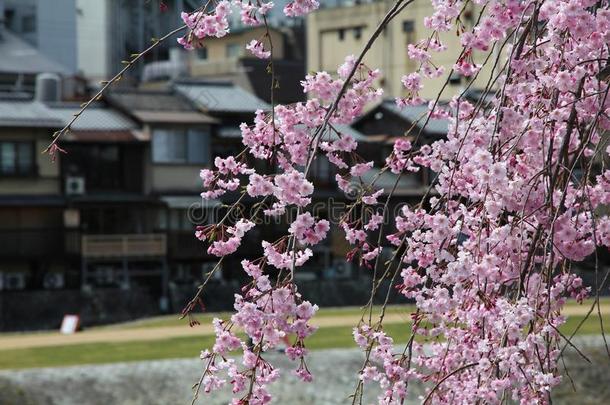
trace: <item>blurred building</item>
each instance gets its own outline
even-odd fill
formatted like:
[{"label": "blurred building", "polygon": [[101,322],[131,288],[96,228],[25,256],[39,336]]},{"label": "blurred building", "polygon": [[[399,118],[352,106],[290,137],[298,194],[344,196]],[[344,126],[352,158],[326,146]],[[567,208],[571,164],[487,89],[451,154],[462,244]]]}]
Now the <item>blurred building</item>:
[{"label": "blurred building", "polygon": [[32,45],[11,32],[4,30],[0,27],[0,67],[0,92],[10,92],[17,96],[20,94],[25,97],[30,97],[33,92],[36,76],[41,73],[54,73],[62,75],[69,75],[68,70],[61,64],[49,58]]},{"label": "blurred building", "polygon": [[74,74],[77,70],[77,55],[76,51],[77,35],[75,4],[75,0],[55,0],[51,1],[37,0],[0,0],[0,20],[3,20],[5,28],[34,47],[47,58],[62,66],[67,73]]},{"label": "blurred building", "polygon": [[211,220],[200,212],[221,202],[204,203],[198,196],[201,188],[198,170],[210,166],[213,156],[232,154],[239,146],[239,123],[252,119],[255,109],[269,107],[265,102],[229,83],[180,83],[164,91],[120,90],[88,108],[58,144],[67,154],[58,154],[55,164],[41,153],[49,143],[53,132],[67,124],[80,109],[78,104],[61,101],[59,77],[46,74],[37,79],[35,100],[26,100],[9,95],[0,100],[0,252],[3,264],[0,271],[3,289],[40,288],[79,288],[87,285],[128,287],[133,281],[158,289],[159,296],[167,296],[168,277],[179,270],[182,261],[194,266],[191,276],[200,277],[204,261],[211,259],[192,234],[197,218]]},{"label": "blurred building", "polygon": [[[145,290],[147,297],[160,298],[164,309],[178,310],[195,285],[218,262],[194,236],[194,225],[216,223],[240,194],[231,192],[214,201],[201,201],[200,169],[212,166],[214,157],[235,155],[243,149],[239,124],[252,121],[256,109],[270,110],[270,61],[257,59],[248,54],[244,45],[252,39],[264,39],[267,29],[236,27],[226,38],[206,39],[205,46],[189,54],[178,48],[173,39],[138,67],[142,81],[138,87],[116,87],[86,110],[58,145],[67,152],[58,154],[56,163],[40,153],[49,143],[54,132],[68,123],[81,106],[66,99],[66,80],[74,71],[44,53],[32,34],[16,26],[30,10],[37,14],[42,1],[28,0],[22,3],[13,1],[12,28],[0,33],[0,65],[0,80],[6,91],[0,91],[0,282],[0,290]],[[77,67],[90,79],[106,78],[121,68],[120,59],[145,46],[149,38],[172,28],[179,10],[194,6],[191,1],[166,1],[170,8],[164,15],[155,1],[75,0]],[[323,156],[313,162],[311,172],[316,188],[313,198],[317,217],[329,219],[333,225],[327,243],[316,246],[316,254],[298,275],[299,281],[311,279],[313,288],[345,289],[337,284],[354,278],[361,270],[344,259],[350,248],[338,227],[339,214],[349,201],[335,186],[336,168]],[[297,22],[288,27],[280,22],[269,29],[274,48],[273,70],[280,87],[275,88],[273,102],[289,103],[304,99],[300,81],[305,74],[305,42],[304,27]],[[353,136],[361,144],[358,153],[382,166],[383,153],[422,110],[397,111],[390,102],[382,102],[355,124],[335,126],[336,131]],[[241,250],[224,261],[218,286],[224,285],[228,298],[215,303],[217,309],[230,304],[235,280],[243,276],[238,262],[261,254],[260,240],[275,240],[285,233],[286,220],[248,233]],[[317,43],[324,52],[324,68],[330,69],[336,58],[351,51],[338,41],[340,36],[357,49],[354,26],[340,35],[341,27]],[[397,198],[392,205],[422,196],[433,175],[424,172],[399,179]],[[374,21],[355,12],[361,7],[375,7],[382,3],[356,5],[349,9],[361,16],[345,21],[346,10],[327,7],[314,15],[341,10],[331,21],[361,24],[363,37]],[[383,172],[377,182],[389,194],[397,177]],[[271,162],[249,162],[268,173],[276,170]],[[334,305],[344,302],[341,294],[327,294],[327,302]],[[243,201],[247,210],[256,202],[247,198]],[[324,137],[337,137],[330,129]]]},{"label": "blurred building", "polygon": [[[151,38],[158,38],[183,24],[179,16],[182,10],[191,11],[201,6],[200,2],[193,0],[164,0],[165,8],[161,8],[159,1],[135,0],[76,0],[76,15],[78,67],[82,74],[94,80],[103,80],[113,76],[123,67],[121,61],[129,59],[131,54],[142,51],[151,44]],[[175,46],[177,35],[158,46],[144,58],[145,62],[168,59],[169,49]],[[140,63],[128,73],[127,77],[138,78],[142,73],[143,63]]]},{"label": "blurred building", "polygon": [[[191,12],[201,7],[202,3],[197,0],[163,0],[164,7],[160,7],[159,1],[137,0],[76,0],[76,17],[78,68],[86,76],[96,80],[105,79],[117,73],[122,67],[121,61],[128,59],[130,55],[141,51],[150,45],[151,38],[159,38],[183,24],[179,14],[183,11]],[[228,74],[226,65],[220,70],[200,67],[199,60],[207,60],[222,65],[221,59],[234,59],[240,57],[246,43],[239,41],[251,36],[249,27],[242,27],[237,10],[231,17],[231,34],[222,39],[206,38],[207,46],[199,50],[193,64],[193,76]],[[158,46],[143,58],[143,62],[129,72],[128,77],[140,79],[158,78],[159,71],[164,72],[164,62],[172,60],[171,50],[176,47],[177,34]],[[302,19],[284,19],[281,9],[288,0],[280,0],[269,17],[269,24],[275,27],[302,27]],[[301,52],[300,61],[304,60],[302,46],[293,42],[283,46],[285,39],[277,38],[278,52],[287,56],[292,52]],[[225,45],[230,42],[242,44],[239,46],[233,45],[225,50]],[[286,35],[274,29],[273,37]],[[293,64],[291,68],[300,71],[299,67]],[[151,63],[153,67],[144,66]],[[254,34],[258,35],[256,28]],[[282,57],[278,59],[291,59]]]},{"label": "blurred building", "polygon": [[[367,42],[394,3],[390,0],[370,0],[368,1],[336,1],[333,6],[323,7],[307,16],[306,22],[307,38],[307,71],[327,71],[334,74],[347,55],[359,55]],[[382,75],[379,85],[385,90],[385,96],[392,98],[406,95],[400,79],[404,74],[418,70],[418,62],[408,59],[407,46],[429,38],[431,31],[424,26],[424,18],[433,14],[432,4],[426,0],[416,0],[393,19],[377,39],[364,58],[365,64],[373,69],[380,68]],[[432,62],[439,66],[452,66],[460,54],[461,48],[458,37],[452,32],[439,34],[440,39],[449,49],[440,53],[433,53]],[[448,78],[450,68],[441,78],[423,80],[424,88],[420,95],[427,99],[435,98]],[[467,78],[454,74],[450,79],[441,99],[448,99],[467,85]],[[463,20],[466,25],[473,23],[475,9],[471,7],[464,14]],[[491,72],[491,67],[485,67],[480,74],[479,84],[483,87]],[[476,54],[474,60],[483,61],[483,55]]]},{"label": "blurred building", "polygon": [[[200,48],[192,51],[186,51],[176,46],[169,50],[169,59],[147,63],[143,71],[141,88],[157,88],[166,86],[168,81],[187,77],[209,81],[230,82],[266,101],[271,103],[271,68],[278,84],[274,89],[274,103],[291,103],[305,98],[300,82],[305,74],[305,61],[304,26],[297,24],[290,27],[269,27],[270,41],[266,36],[268,30],[264,27],[234,27],[229,34],[221,38],[206,38]],[[253,40],[261,40],[267,50],[273,45],[273,63],[254,57],[244,46]]]}]

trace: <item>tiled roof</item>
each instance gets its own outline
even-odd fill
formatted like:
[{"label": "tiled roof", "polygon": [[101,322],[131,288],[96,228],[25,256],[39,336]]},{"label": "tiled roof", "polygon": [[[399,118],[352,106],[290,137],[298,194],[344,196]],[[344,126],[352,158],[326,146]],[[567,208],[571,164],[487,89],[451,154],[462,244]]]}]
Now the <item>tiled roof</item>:
[{"label": "tiled roof", "polygon": [[197,111],[195,107],[186,99],[169,91],[155,91],[135,89],[133,90],[120,90],[111,92],[106,96],[110,101],[128,110],[141,111],[173,111],[190,112]]},{"label": "tiled roof", "polygon": [[[108,131],[138,129],[138,127],[136,123],[121,113],[113,109],[98,105],[92,105],[84,111],[80,117],[72,124],[72,129],[76,131],[99,130],[104,130]],[[67,124],[80,109],[79,105],[68,103],[58,103],[54,104],[47,104],[47,106],[55,117]]]},{"label": "tiled roof", "polygon": [[464,93],[464,97],[468,100],[474,103],[482,102],[483,105],[487,105],[491,103],[496,97],[495,91],[488,91],[481,89],[469,89]]},{"label": "tiled roof", "polygon": [[254,95],[239,87],[227,82],[194,82],[177,82],[174,86],[177,91],[195,103],[195,105],[204,111],[214,113],[253,113],[258,109],[269,110],[271,106]]},{"label": "tiled roof", "polygon": [[[381,169],[375,167],[364,174],[360,177],[364,184],[371,184],[371,182],[375,181],[375,189],[384,189],[383,194],[387,195],[391,193],[395,196],[411,196],[416,197],[424,195],[428,191],[428,187],[419,181],[417,174],[413,173],[399,176],[387,171],[381,171]],[[351,181],[354,187],[359,187],[360,181],[359,179],[353,178]],[[437,193],[434,189],[430,191],[433,195]]]},{"label": "tiled roof", "polygon": [[34,47],[5,29],[2,33],[0,40],[0,72],[5,73],[18,73],[25,74],[48,73],[59,73],[64,74],[68,73],[67,69],[58,63],[48,58]]},{"label": "tiled roof", "polygon": [[160,200],[167,204],[171,208],[185,208],[185,209],[201,207],[207,208],[212,207],[217,207],[222,205],[221,201],[215,199],[207,200],[203,199],[199,196],[194,195],[182,196],[166,195],[168,196],[161,196]]},{"label": "tiled roof", "polygon": [[62,138],[62,142],[72,142],[115,143],[129,142],[130,143],[142,141],[149,141],[149,137],[144,136],[141,132],[130,130],[114,130],[110,131],[106,130],[85,130],[81,131],[73,130],[64,134]]},{"label": "tiled roof", "polygon": [[129,112],[139,121],[146,123],[180,124],[213,124],[218,122],[218,120],[200,112],[196,112],[164,111],[144,111],[138,110]]},{"label": "tiled roof", "polygon": [[0,126],[7,127],[34,127],[59,128],[63,126],[63,121],[59,118],[48,108],[42,103],[34,101],[12,100],[0,100]]},{"label": "tiled roof", "polygon": [[342,134],[352,136],[353,139],[357,141],[366,141],[367,136],[358,131],[350,126],[351,125],[343,124],[336,124],[335,123],[334,128]]},{"label": "tiled roof", "polygon": [[[345,124],[333,124],[333,128],[340,133],[344,135],[350,135],[357,141],[367,141],[367,136],[361,133],[350,126]],[[241,139],[242,135],[241,130],[238,126],[224,125],[219,127],[218,134],[221,138],[236,138]],[[322,138],[325,141],[329,141],[338,139],[335,131],[331,130],[327,127]],[[316,129],[310,129],[310,134],[312,137]],[[299,124],[298,127],[304,130],[304,125]]]},{"label": "tiled roof", "polygon": [[126,112],[141,122],[152,123],[204,124],[216,123],[218,121],[195,108],[194,104],[183,96],[169,91],[155,91],[135,89],[131,90],[121,90],[110,93],[107,97],[108,102]]},{"label": "tiled roof", "polygon": [[[382,102],[382,107],[400,116],[411,123],[416,123],[417,127],[421,128],[426,121],[426,115],[428,111],[428,105],[411,106],[399,108],[393,100],[386,100]],[[446,119],[430,119],[425,128],[425,132],[436,135],[445,135],[448,130],[449,121]]]}]

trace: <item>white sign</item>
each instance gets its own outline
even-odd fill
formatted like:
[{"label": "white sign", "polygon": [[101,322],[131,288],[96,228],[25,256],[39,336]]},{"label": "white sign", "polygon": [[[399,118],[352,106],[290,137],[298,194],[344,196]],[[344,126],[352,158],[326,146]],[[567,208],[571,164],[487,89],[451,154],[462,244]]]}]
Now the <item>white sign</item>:
[{"label": "white sign", "polygon": [[60,330],[61,334],[74,334],[78,330],[80,322],[80,317],[77,315],[66,314],[63,319]]}]

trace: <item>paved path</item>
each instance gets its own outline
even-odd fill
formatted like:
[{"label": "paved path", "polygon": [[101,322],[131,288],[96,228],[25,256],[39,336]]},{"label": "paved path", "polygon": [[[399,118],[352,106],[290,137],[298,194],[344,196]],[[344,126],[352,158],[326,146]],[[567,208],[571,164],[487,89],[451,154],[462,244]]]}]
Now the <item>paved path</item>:
[{"label": "paved path", "polygon": [[[34,347],[57,346],[75,344],[109,342],[142,341],[146,341],[181,337],[202,336],[214,335],[212,324],[203,324],[192,327],[187,326],[186,321],[184,326],[150,327],[144,327],[129,329],[105,328],[96,328],[87,330],[71,335],[63,335],[57,332],[46,332],[22,334],[12,334],[0,335],[0,350],[27,348]],[[312,319],[312,324],[321,327],[346,326],[354,326],[361,318],[351,315],[339,317],[321,317]],[[386,323],[397,323],[404,322],[409,319],[408,315],[398,314],[387,314]]]},{"label": "paved path", "polygon": [[[48,347],[74,344],[119,342],[156,340],[181,337],[208,336],[215,333],[211,324],[203,324],[193,327],[188,327],[185,320],[185,326],[148,327],[117,329],[119,328],[96,328],[83,331],[73,335],[63,335],[57,332],[43,332],[16,334],[0,334],[0,350],[19,349],[38,347]],[[318,327],[349,326],[354,326],[361,318],[350,314],[343,316],[326,316],[314,317],[312,323]],[[406,322],[410,319],[409,314],[388,313],[385,318],[385,324]],[[564,315],[585,315],[590,306],[576,306],[570,305],[564,311]],[[610,303],[604,303],[601,307],[602,314],[610,314]],[[596,311],[591,315],[596,317]]]}]

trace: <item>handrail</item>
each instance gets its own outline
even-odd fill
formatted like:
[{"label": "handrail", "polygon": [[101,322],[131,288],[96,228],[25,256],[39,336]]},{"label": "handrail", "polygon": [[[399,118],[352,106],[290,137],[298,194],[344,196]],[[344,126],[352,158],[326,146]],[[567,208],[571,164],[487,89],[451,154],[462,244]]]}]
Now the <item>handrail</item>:
[{"label": "handrail", "polygon": [[81,239],[81,253],[84,258],[111,258],[134,257],[146,257],[165,256],[167,253],[167,242],[165,234],[107,234],[103,235],[83,235]]}]

